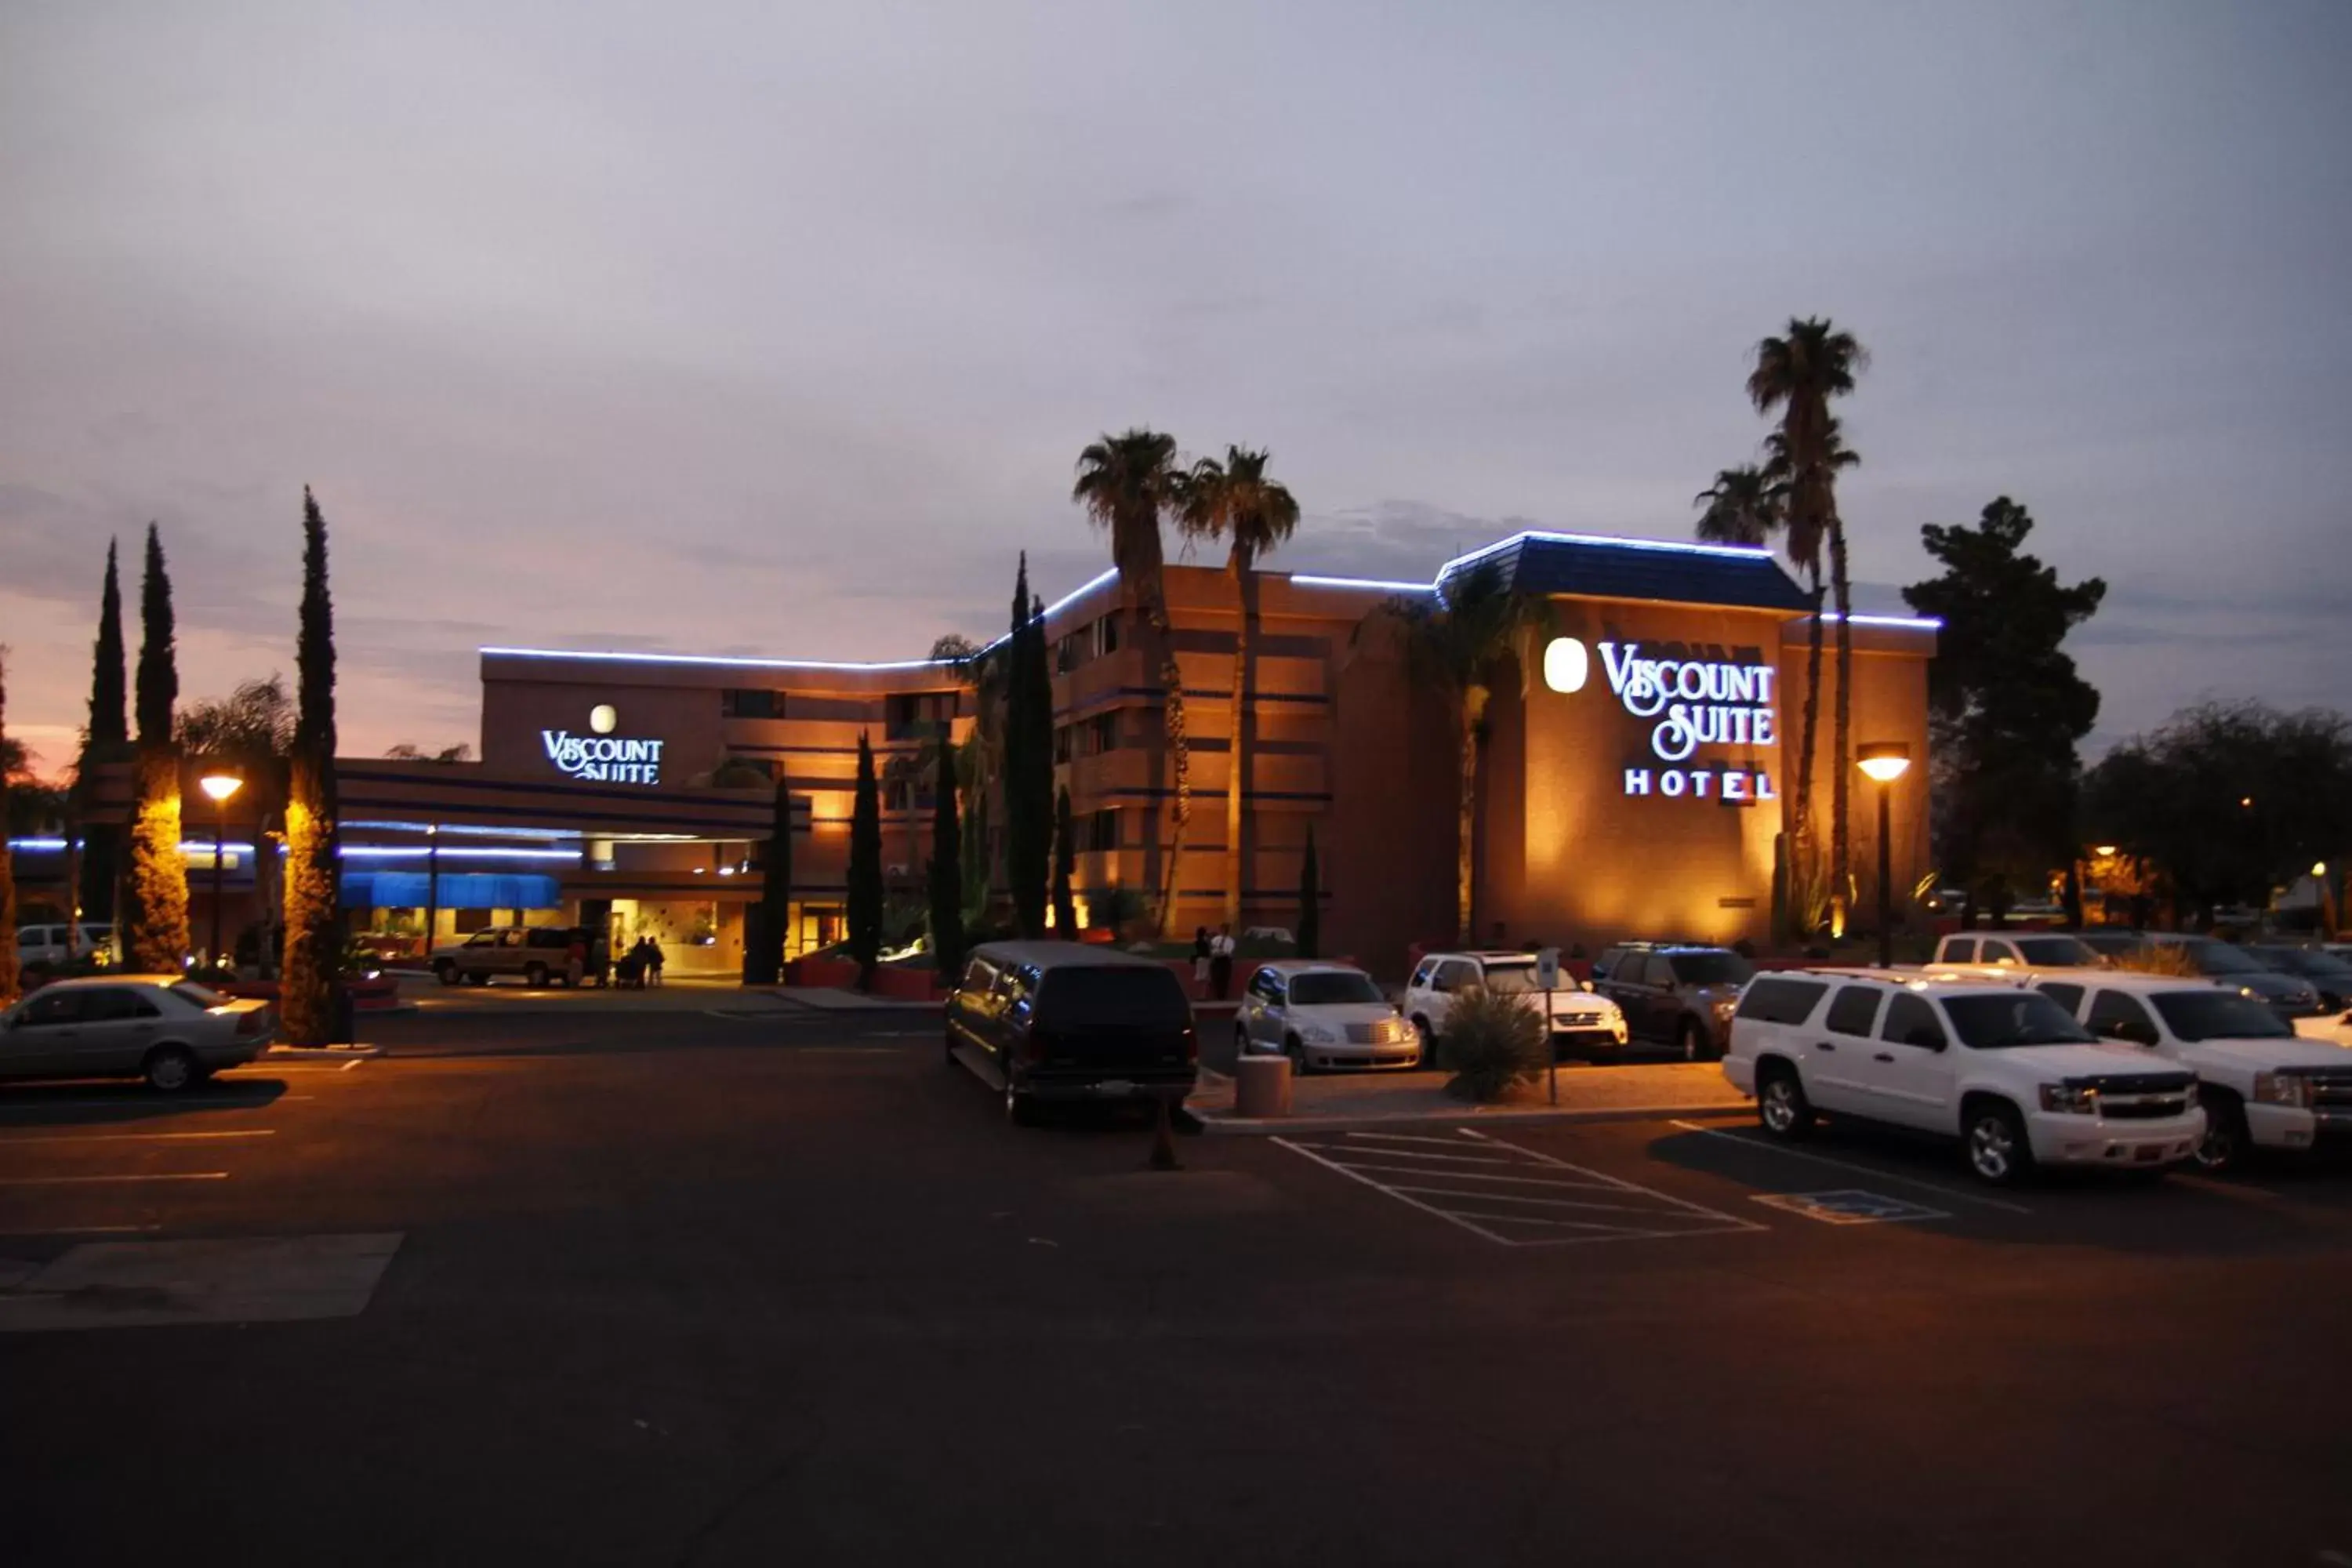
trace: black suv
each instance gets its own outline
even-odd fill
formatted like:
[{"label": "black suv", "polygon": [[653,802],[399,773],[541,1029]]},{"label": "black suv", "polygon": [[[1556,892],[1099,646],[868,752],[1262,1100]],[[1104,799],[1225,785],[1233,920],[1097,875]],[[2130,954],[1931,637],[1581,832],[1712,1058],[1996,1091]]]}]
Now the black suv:
[{"label": "black suv", "polygon": [[1593,963],[1592,988],[1616,1002],[1624,1015],[1629,1037],[1669,1043],[1688,1061],[1721,1057],[1727,1043],[1729,1022],[1742,985],[1756,973],[1750,962],[1727,948],[1696,944],[1629,942],[1607,949]]},{"label": "black suv", "polygon": [[1196,1085],[1197,1037],[1190,1002],[1175,973],[1164,964],[1103,948],[1060,942],[1011,942],[984,944],[973,952],[944,1012],[947,1060],[967,1067],[1001,1093],[1006,1118],[1019,1124],[1030,1121],[1039,1102],[1166,1100],[1180,1105]]}]

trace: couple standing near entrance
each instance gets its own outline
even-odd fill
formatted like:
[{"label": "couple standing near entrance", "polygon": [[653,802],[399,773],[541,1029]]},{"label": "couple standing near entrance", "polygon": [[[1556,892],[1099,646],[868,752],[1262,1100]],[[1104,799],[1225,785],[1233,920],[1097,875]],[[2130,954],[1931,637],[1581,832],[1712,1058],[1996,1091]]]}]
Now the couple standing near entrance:
[{"label": "couple standing near entrance", "polygon": [[1221,924],[1213,938],[1206,926],[1197,927],[1193,951],[1195,980],[1216,1000],[1225,1000],[1229,994],[1236,947],[1229,925]]}]

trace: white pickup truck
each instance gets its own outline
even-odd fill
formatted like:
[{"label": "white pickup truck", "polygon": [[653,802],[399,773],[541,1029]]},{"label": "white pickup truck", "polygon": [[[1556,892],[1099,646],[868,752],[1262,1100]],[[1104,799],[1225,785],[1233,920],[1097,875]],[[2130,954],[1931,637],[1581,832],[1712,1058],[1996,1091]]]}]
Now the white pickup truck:
[{"label": "white pickup truck", "polygon": [[2121,973],[2037,976],[2032,984],[2100,1037],[2139,1047],[2196,1073],[2208,1127],[2196,1156],[2203,1169],[2219,1173],[2242,1162],[2248,1147],[2305,1152],[2333,1144],[2352,1144],[2352,1049],[2326,1040],[2300,1037],[2264,1003],[2198,979]]}]

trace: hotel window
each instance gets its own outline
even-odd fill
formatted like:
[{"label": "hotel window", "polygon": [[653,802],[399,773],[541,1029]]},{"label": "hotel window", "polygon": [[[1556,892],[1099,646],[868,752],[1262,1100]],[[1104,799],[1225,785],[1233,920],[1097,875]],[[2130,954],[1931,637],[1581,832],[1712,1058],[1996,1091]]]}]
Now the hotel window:
[{"label": "hotel window", "polygon": [[1054,760],[1057,764],[1070,763],[1073,754],[1074,727],[1068,725],[1057,726],[1054,733]]},{"label": "hotel window", "polygon": [[1115,652],[1119,646],[1119,615],[1115,611],[1103,616],[1094,626],[1095,652],[1099,656]]},{"label": "hotel window", "polygon": [[770,689],[728,689],[721,692],[721,717],[740,719],[781,719],[785,717],[785,696],[783,692]]},{"label": "hotel window", "polygon": [[1113,712],[1098,715],[1087,722],[1088,739],[1087,754],[1098,754],[1117,749],[1118,743],[1118,713]]},{"label": "hotel window", "polygon": [[1087,652],[1083,634],[1076,632],[1064,635],[1056,641],[1054,668],[1056,673],[1068,673],[1086,661]]},{"label": "hotel window", "polygon": [[1083,847],[1087,851],[1116,851],[1118,847],[1118,813],[1113,808],[1089,813],[1085,819],[1085,827],[1081,837]]},{"label": "hotel window", "polygon": [[895,694],[885,698],[886,737],[891,740],[908,740],[940,731],[957,716],[961,692],[951,691]]}]

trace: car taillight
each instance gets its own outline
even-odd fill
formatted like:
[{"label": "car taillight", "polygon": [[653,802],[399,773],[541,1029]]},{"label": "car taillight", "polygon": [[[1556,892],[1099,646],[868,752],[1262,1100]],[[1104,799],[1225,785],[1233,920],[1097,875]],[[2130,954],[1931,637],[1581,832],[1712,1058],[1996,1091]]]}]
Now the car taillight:
[{"label": "car taillight", "polygon": [[1188,1025],[1183,1033],[1186,1061],[1191,1062],[1198,1062],[1198,1039],[1195,1028]]}]

